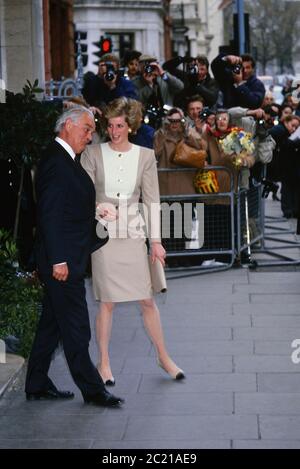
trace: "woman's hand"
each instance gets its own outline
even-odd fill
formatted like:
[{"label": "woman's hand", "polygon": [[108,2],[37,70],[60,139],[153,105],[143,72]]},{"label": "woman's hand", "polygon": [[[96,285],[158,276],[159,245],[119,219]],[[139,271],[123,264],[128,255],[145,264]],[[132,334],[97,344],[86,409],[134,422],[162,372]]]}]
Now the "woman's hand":
[{"label": "woman's hand", "polygon": [[151,258],[151,262],[154,263],[156,258],[160,261],[163,266],[165,265],[165,262],[166,252],[161,243],[159,242],[154,242],[152,243],[151,244],[151,254],[150,252]]},{"label": "woman's hand", "polygon": [[107,203],[100,203],[96,204],[96,216],[103,219],[104,220],[110,222],[115,221],[118,217],[118,213],[116,209],[113,204]]}]

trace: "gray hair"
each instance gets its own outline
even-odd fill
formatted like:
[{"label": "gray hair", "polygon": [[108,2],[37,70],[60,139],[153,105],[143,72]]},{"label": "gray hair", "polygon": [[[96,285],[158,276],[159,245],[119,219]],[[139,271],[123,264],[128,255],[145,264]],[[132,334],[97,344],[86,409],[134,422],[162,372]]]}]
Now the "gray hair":
[{"label": "gray hair", "polygon": [[56,121],[55,130],[56,133],[60,133],[64,126],[67,120],[67,119],[71,119],[73,122],[77,122],[82,116],[85,113],[89,115],[94,120],[94,116],[92,112],[87,108],[83,106],[78,105],[71,108],[63,112]]}]

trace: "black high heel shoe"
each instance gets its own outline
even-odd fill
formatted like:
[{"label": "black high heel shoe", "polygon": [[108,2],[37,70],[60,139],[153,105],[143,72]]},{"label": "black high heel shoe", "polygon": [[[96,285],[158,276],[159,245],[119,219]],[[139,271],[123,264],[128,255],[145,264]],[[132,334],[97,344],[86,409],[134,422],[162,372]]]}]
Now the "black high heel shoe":
[{"label": "black high heel shoe", "polygon": [[185,375],[183,371],[184,370],[179,369],[176,372],[172,373],[168,372],[164,367],[158,358],[157,362],[159,367],[160,367],[168,374],[172,377],[172,379],[176,380],[180,380],[185,379]]},{"label": "black high heel shoe", "polygon": [[115,386],[115,380],[113,376],[111,379],[104,380],[100,372],[98,366],[97,368],[98,372],[105,386]]},{"label": "black high heel shoe", "polygon": [[115,386],[115,379],[113,378],[111,379],[109,379],[105,381],[103,381],[105,386]]}]

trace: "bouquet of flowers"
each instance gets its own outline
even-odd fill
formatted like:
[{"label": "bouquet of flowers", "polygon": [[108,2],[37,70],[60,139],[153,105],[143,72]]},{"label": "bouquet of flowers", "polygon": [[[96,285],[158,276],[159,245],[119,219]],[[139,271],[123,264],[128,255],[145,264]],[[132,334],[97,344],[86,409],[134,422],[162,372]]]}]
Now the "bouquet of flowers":
[{"label": "bouquet of flowers", "polygon": [[232,156],[232,162],[234,166],[238,169],[242,167],[244,163],[243,155],[250,155],[254,153],[255,148],[253,140],[253,135],[241,128],[233,127],[227,135],[223,138],[218,138],[218,143],[220,148],[226,156],[227,155]]}]

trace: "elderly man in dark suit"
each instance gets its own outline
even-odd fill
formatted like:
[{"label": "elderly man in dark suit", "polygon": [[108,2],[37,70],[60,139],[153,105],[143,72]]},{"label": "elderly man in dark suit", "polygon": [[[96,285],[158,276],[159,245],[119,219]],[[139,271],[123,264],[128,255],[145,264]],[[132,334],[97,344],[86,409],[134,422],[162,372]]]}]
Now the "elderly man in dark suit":
[{"label": "elderly man in dark suit", "polygon": [[97,237],[95,230],[95,193],[94,186],[88,175],[77,161],[77,157],[91,140],[95,127],[93,114],[84,107],[78,106],[67,111],[57,120],[56,131],[58,136],[50,146],[41,160],[37,175],[37,226],[36,257],[39,275],[45,286],[45,293],[42,313],[29,361],[25,388],[27,400],[52,399],[66,399],[74,397],[74,393],[58,390],[48,376],[52,354],[61,339],[70,371],[74,381],[79,388],[85,402],[105,406],[119,406],[123,401],[106,391],[101,377],[91,361],[88,350],[90,338],[90,326],[85,296],[84,275],[90,253],[104,244],[107,239]]}]

